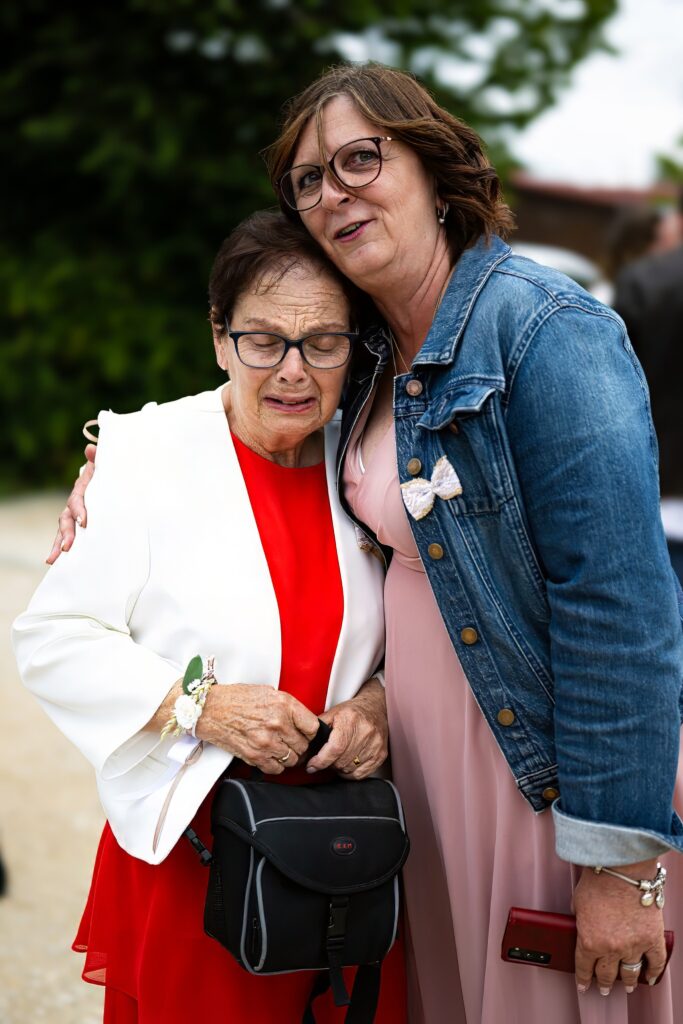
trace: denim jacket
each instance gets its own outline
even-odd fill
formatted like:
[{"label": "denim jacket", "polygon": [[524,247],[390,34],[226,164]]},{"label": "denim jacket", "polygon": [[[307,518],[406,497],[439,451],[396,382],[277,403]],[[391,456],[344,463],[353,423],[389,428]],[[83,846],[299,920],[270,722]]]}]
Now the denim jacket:
[{"label": "denim jacket", "polygon": [[[579,864],[623,864],[653,857],[671,847],[683,851],[683,824],[671,807],[679,750],[683,672],[683,640],[674,581],[659,515],[657,451],[646,384],[620,318],[564,275],[515,255],[500,238],[467,249],[459,260],[430,331],[411,368],[394,381],[394,407],[398,471],[401,482],[431,478],[436,462],[445,455],[460,479],[461,495],[435,499],[430,512],[409,522],[442,617],[476,699],[524,797],[537,813],[553,804],[558,856]],[[351,368],[341,435],[339,467],[353,427],[390,355],[386,335],[379,329],[368,332]]]}]

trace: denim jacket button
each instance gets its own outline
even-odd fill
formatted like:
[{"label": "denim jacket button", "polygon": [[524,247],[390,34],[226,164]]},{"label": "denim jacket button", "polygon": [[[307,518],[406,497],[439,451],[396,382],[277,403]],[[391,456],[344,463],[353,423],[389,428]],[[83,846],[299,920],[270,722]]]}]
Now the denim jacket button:
[{"label": "denim jacket button", "polygon": [[500,725],[505,727],[510,726],[515,722],[515,714],[510,708],[502,708],[497,714],[497,720]]},{"label": "denim jacket button", "polygon": [[459,433],[460,429],[455,419],[452,422],[448,424],[448,430],[452,433],[456,435]]},{"label": "denim jacket button", "polygon": [[406,467],[407,472],[411,475],[416,476],[419,474],[422,468],[422,463],[419,458],[413,457],[407,462]]},{"label": "denim jacket button", "polygon": [[412,379],[407,382],[406,387],[406,393],[412,397],[415,397],[421,394],[423,390],[423,385],[420,381],[415,379]]},{"label": "denim jacket button", "polygon": [[543,799],[550,803],[559,797],[559,790],[554,787],[547,787],[542,793]]},{"label": "denim jacket button", "polygon": [[461,639],[465,644],[470,645],[477,643],[479,638],[478,633],[473,627],[466,627],[461,630]]},{"label": "denim jacket button", "polygon": [[434,560],[438,560],[442,558],[444,554],[443,548],[440,544],[436,543],[431,543],[428,548],[428,553],[430,557]]}]

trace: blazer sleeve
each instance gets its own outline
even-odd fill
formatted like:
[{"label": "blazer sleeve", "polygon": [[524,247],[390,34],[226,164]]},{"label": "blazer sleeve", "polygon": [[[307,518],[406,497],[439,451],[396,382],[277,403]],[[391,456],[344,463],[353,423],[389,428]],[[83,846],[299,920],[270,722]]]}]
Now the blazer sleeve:
[{"label": "blazer sleeve", "polygon": [[27,609],[13,624],[13,642],[21,677],[59,729],[78,747],[103,779],[132,774],[127,781],[135,788],[158,785],[159,763],[148,765],[156,770],[145,772],[144,763],[159,745],[159,735],[143,729],[183,670],[136,641],[131,631],[131,618],[149,576],[150,561],[145,494],[145,467],[141,465],[144,412],[121,416],[108,412],[99,413],[100,434],[96,472],[87,492],[88,527],[79,531],[72,549],[49,570]]}]

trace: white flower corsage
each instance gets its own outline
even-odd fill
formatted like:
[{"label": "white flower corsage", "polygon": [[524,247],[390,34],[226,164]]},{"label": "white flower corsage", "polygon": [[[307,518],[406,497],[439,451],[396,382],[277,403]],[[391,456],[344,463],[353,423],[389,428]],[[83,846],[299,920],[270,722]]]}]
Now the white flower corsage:
[{"label": "white flower corsage", "polygon": [[168,735],[179,736],[182,731],[187,732],[194,736],[196,725],[203,711],[209,689],[217,682],[213,672],[214,661],[213,657],[207,659],[207,666],[204,671],[201,656],[195,656],[189,663],[184,674],[182,686],[183,692],[176,700],[174,704],[174,713],[164,727],[161,733],[162,738]]},{"label": "white flower corsage", "polygon": [[186,731],[191,731],[195,726],[202,712],[200,704],[193,699],[190,695],[183,694],[175,701],[174,708],[176,721],[179,727]]}]

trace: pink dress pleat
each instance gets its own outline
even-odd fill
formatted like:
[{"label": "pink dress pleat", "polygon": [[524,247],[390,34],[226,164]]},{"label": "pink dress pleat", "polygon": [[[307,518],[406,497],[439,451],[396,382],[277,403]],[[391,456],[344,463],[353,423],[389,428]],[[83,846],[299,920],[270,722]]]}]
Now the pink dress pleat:
[{"label": "pink dress pleat", "polygon": [[[642,984],[628,997],[619,983],[609,998],[601,997],[594,983],[584,996],[577,995],[574,976],[528,965],[507,964],[500,959],[501,942],[509,908],[514,905],[569,914],[577,869],[556,857],[551,813],[534,814],[517,789],[509,769],[475,701],[446,630],[419,557],[401,497],[396,467],[395,436],[392,426],[364,468],[360,443],[361,421],[350,444],[344,472],[345,493],[354,511],[394,553],[384,587],[387,632],[386,679],[393,774],[404,803],[412,847],[405,874],[410,1024],[680,1024],[683,1020],[683,970],[676,952],[662,982],[654,989]],[[683,858],[672,853],[662,858],[669,872],[665,920],[683,942]],[[683,758],[678,772],[677,807],[683,809]]]}]

